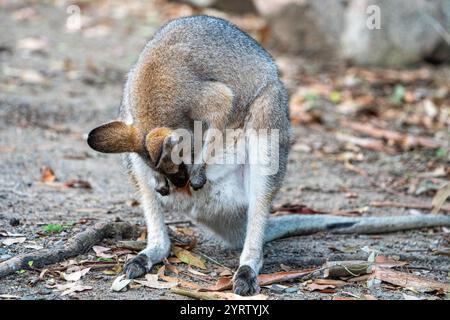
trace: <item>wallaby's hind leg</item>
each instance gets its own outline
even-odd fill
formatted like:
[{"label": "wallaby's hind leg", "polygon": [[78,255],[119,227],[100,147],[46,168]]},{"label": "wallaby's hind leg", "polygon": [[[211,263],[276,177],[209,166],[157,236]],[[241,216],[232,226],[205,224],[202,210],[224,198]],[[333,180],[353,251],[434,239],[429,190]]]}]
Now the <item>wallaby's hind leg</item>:
[{"label": "wallaby's hind leg", "polygon": [[[270,206],[273,198],[281,185],[285,173],[289,143],[289,122],[287,112],[287,98],[283,88],[278,82],[266,86],[250,108],[251,114],[249,128],[245,128],[248,136],[247,144],[248,156],[248,170],[247,174],[249,202],[247,214],[247,221],[246,234],[243,249],[240,258],[240,266],[233,279],[233,288],[235,293],[242,295],[254,295],[260,290],[256,279],[263,262],[263,248],[267,218],[270,211]],[[249,134],[249,129],[254,129],[253,134]]]},{"label": "wallaby's hind leg", "polygon": [[148,185],[149,177],[149,170],[141,159],[136,156],[132,158],[130,155],[131,168],[135,180],[140,193],[142,206],[146,220],[147,228],[147,247],[143,250],[135,257],[127,262],[124,267],[124,271],[129,279],[140,277],[149,272],[153,264],[160,262],[170,254],[170,242],[162,211],[156,197],[155,191]]}]

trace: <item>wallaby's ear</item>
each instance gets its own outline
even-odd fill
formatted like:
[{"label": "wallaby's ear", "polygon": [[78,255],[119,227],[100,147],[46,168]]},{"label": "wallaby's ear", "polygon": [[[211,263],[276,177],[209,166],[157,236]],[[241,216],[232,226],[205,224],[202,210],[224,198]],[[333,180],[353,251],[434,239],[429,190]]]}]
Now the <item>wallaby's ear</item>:
[{"label": "wallaby's ear", "polygon": [[128,125],[120,121],[114,121],[98,127],[94,129],[89,133],[87,141],[88,145],[93,149],[100,152],[107,153],[139,152],[142,148],[138,129],[131,125]]},{"label": "wallaby's ear", "polygon": [[162,155],[165,138],[169,136],[172,132],[172,130],[164,127],[159,127],[161,128],[156,128],[150,131],[147,135],[145,141],[145,145],[151,161],[156,168],[160,160]]}]

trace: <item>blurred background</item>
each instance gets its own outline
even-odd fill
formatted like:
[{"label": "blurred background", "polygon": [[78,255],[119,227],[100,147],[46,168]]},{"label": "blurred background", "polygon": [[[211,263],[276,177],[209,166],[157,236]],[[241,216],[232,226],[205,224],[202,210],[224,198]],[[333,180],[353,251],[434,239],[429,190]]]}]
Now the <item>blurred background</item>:
[{"label": "blurred background", "polygon": [[[402,173],[402,179],[393,183],[397,187],[417,195],[424,193],[431,195],[449,178],[450,96],[449,87],[450,65],[450,0],[398,0],[394,1],[378,0],[200,0],[170,1],[166,0],[132,1],[99,0],[93,1],[0,1],[0,24],[2,32],[0,40],[0,114],[3,127],[48,129],[25,139],[27,143],[44,135],[63,133],[81,136],[100,123],[107,121],[116,115],[125,76],[145,44],[159,26],[171,19],[182,16],[204,14],[222,17],[231,21],[247,32],[272,53],[277,63],[283,80],[290,94],[290,110],[292,123],[299,126],[295,148],[303,152],[335,158],[360,175],[364,171],[353,164],[395,156],[396,161],[404,161],[402,170],[409,170],[411,174]],[[14,146],[18,141],[2,141],[2,153],[23,148]],[[432,173],[426,183],[411,176],[423,171]],[[17,139],[15,130],[1,137]]]},{"label": "blurred background", "polygon": [[[40,1],[0,0],[0,228],[28,234],[28,239],[44,246],[61,241],[90,221],[106,218],[123,219],[142,222],[142,214],[128,184],[118,156],[99,154],[89,149],[85,141],[87,133],[93,128],[116,117],[126,74],[153,33],[168,20],[183,16],[205,14],[228,19],[250,34],[273,55],[290,95],[289,107],[295,134],[286,181],[276,200],[276,206],[296,205],[306,212],[321,211],[349,215],[365,215],[414,214],[431,211],[433,198],[449,184],[450,170],[450,0],[195,0],[177,1],[159,0],[137,1],[101,0],[83,1],[45,0]],[[300,252],[321,256],[341,242],[386,247],[393,251],[415,248],[430,253],[449,244],[449,230],[444,228],[433,232],[415,232],[387,237],[382,240],[330,236],[311,242],[279,242],[284,251],[278,257],[288,259]],[[57,236],[42,238],[37,231],[50,223],[61,225],[69,221],[76,222],[70,230],[60,229]],[[237,261],[238,255],[221,252],[200,239],[199,246],[203,252],[223,255],[224,261]],[[0,261],[28,249],[22,246],[2,246],[0,250]],[[438,212],[449,213],[448,191],[440,194]],[[445,280],[446,274],[442,269],[432,274]],[[390,291],[379,296],[400,298]],[[12,289],[19,278],[15,278],[9,283]],[[274,268],[269,259],[266,271]],[[168,220],[176,217],[169,213]]]}]

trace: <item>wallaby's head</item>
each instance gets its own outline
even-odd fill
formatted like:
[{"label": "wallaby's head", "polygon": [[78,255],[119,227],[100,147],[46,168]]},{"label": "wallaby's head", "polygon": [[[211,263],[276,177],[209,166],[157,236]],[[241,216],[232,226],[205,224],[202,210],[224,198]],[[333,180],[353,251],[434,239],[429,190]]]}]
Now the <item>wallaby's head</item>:
[{"label": "wallaby's head", "polygon": [[184,163],[176,164],[172,161],[171,153],[173,148],[176,143],[173,139],[173,129],[163,127],[151,129],[147,134],[135,126],[119,121],[114,121],[93,129],[88,136],[87,142],[90,147],[95,150],[104,153],[120,153],[129,152],[138,153],[149,164],[151,168],[166,176],[176,187],[182,187],[186,185],[189,180],[187,169]]}]

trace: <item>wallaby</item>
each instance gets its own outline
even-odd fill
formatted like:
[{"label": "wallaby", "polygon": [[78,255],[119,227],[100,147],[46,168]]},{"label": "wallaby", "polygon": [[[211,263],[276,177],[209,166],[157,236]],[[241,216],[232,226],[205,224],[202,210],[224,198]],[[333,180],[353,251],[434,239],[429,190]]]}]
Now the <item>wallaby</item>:
[{"label": "wallaby", "polygon": [[[119,114],[119,120],[105,124],[91,131],[87,143],[97,151],[109,153],[125,153],[124,160],[130,176],[140,194],[148,230],[148,247],[124,265],[124,271],[130,279],[139,277],[150,271],[151,267],[168,256],[170,252],[170,242],[163,214],[165,210],[175,208],[191,214],[194,220],[233,247],[242,247],[239,267],[233,279],[234,292],[241,295],[253,295],[259,291],[257,276],[262,265],[263,242],[287,235],[295,228],[290,221],[284,223],[282,217],[268,219],[272,201],[284,178],[291,136],[287,93],[279,77],[277,68],[272,58],[254,39],[226,20],[207,16],[193,16],[173,20],[163,26],[146,45],[137,62],[128,75]],[[206,164],[212,139],[207,133],[202,151],[191,155],[201,159],[200,163],[175,163],[170,156],[178,140],[177,128],[193,132],[197,121],[208,129],[266,130],[278,132],[277,147],[278,169],[269,175],[256,157],[268,158],[272,156],[269,144],[265,142],[245,144],[245,164]],[[236,144],[249,138],[244,134],[237,134],[234,138]],[[223,154],[235,152],[226,149]],[[182,188],[188,192],[179,192]]]}]

